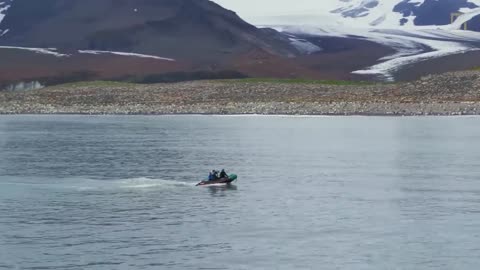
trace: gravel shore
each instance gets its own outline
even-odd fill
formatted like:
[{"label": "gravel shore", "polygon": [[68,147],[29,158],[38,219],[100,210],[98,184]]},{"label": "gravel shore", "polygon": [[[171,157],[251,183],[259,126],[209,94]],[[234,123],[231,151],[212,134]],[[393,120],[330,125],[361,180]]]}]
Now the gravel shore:
[{"label": "gravel shore", "polygon": [[24,92],[0,92],[0,114],[281,114],[292,115],[296,114],[309,115],[480,115],[480,72],[470,71],[428,76],[414,82],[397,84],[353,85],[332,85],[313,83],[251,82],[233,81],[203,81],[169,84],[138,85],[120,84],[85,83],[59,86]]}]

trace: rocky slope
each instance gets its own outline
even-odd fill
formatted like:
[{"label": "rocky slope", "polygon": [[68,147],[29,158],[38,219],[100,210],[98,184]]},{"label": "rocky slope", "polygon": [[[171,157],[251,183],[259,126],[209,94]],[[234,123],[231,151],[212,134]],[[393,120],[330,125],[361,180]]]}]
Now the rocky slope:
[{"label": "rocky slope", "polygon": [[[299,25],[276,27],[280,32],[267,28],[257,28],[244,21],[235,13],[207,0],[24,0],[0,0],[0,16],[7,15],[0,22],[0,68],[0,86],[23,81],[38,81],[42,83],[84,80],[117,80],[142,81],[146,77],[168,77],[172,73],[187,73],[179,77],[201,79],[191,75],[199,72],[215,74],[236,74],[240,77],[259,77],[364,80],[404,80],[415,79],[422,75],[447,71],[469,69],[478,66],[476,50],[480,44],[480,34],[455,30],[389,31],[385,32],[379,29],[365,31],[357,29],[351,31],[350,26],[361,26],[363,18],[371,19],[385,11],[394,18],[405,16],[432,22],[424,16],[425,6],[434,6],[443,12],[468,8],[475,11],[475,2],[463,0],[456,4],[444,0],[433,3],[429,0],[418,2],[393,0],[371,1],[360,0],[315,2],[315,6],[326,7],[328,12],[342,18],[351,25],[337,25],[332,28],[322,28],[332,22],[318,15],[314,25],[305,25],[302,17]],[[291,19],[279,18],[282,24],[294,23]],[[409,7],[394,11],[395,7],[403,3]],[[469,61],[464,61],[465,52],[469,52]],[[255,10],[252,5],[247,5],[249,10]],[[287,6],[294,10],[298,5]],[[274,1],[270,7],[277,7]]]},{"label": "rocky slope", "polygon": [[25,92],[0,92],[0,113],[75,113],[98,114],[161,114],[184,113],[219,114],[312,114],[341,115],[347,114],[374,115],[466,115],[480,114],[480,72],[468,72],[448,73],[441,75],[425,77],[415,82],[398,84],[336,85],[315,82],[307,83],[293,83],[269,81],[205,81],[171,84],[137,85],[102,83],[85,83],[74,85],[66,85]]},{"label": "rocky slope", "polygon": [[[259,29],[245,22],[234,13],[208,0],[55,0],[34,1],[30,0],[3,0],[3,7],[8,7],[5,18],[1,21],[0,56],[4,61],[0,61],[0,85],[35,80],[42,82],[106,79],[113,80],[136,77],[161,76],[168,77],[171,72],[187,73],[184,77],[201,78],[190,75],[200,72],[216,74],[236,73],[240,76],[290,76],[302,70],[316,78],[321,72],[313,71],[290,59],[300,53],[288,37],[271,29]],[[262,66],[259,71],[256,66]]]},{"label": "rocky slope", "polygon": [[24,0],[14,0],[0,26],[0,28],[9,30],[0,40],[1,45],[44,48],[56,48],[61,51],[94,50],[132,52],[171,58],[193,62],[212,61],[219,62],[223,59],[246,52],[254,48],[278,55],[286,56],[293,55],[297,52],[286,38],[274,31],[261,30],[243,21],[234,13],[208,0],[123,0],[119,1],[103,0],[44,0],[40,1]]}]

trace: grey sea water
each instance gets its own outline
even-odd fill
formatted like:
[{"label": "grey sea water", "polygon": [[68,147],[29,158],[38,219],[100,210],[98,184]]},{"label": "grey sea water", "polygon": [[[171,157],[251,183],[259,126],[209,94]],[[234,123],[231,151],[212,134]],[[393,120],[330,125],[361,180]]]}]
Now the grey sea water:
[{"label": "grey sea water", "polygon": [[[480,263],[480,118],[289,117],[151,116],[0,116],[0,269],[477,269]],[[238,174],[239,180],[230,187],[194,187],[214,167]]]}]

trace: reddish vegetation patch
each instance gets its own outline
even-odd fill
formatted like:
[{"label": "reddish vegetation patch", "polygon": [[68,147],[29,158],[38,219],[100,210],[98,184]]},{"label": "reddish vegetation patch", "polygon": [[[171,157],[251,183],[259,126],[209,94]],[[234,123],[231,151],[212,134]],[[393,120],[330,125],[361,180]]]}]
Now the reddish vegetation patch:
[{"label": "reddish vegetation patch", "polygon": [[323,51],[308,55],[291,58],[275,56],[260,50],[254,50],[234,58],[232,66],[237,70],[254,77],[298,78],[320,79],[363,80],[367,80],[368,77],[352,74],[353,71],[374,65],[378,62],[378,59],[395,52],[388,47],[365,40],[349,38],[318,38],[317,42],[319,46],[326,45]]},{"label": "reddish vegetation patch", "polygon": [[69,57],[58,57],[26,51],[11,49],[0,49],[0,77],[0,81],[12,81],[25,80],[37,78],[67,75],[77,72],[87,72],[95,74],[95,79],[103,79],[119,77],[130,75],[140,75],[169,72],[188,69],[189,65],[179,62],[166,61],[157,59],[112,55],[106,55],[76,54]]},{"label": "reddish vegetation patch", "polygon": [[253,50],[245,54],[240,55],[232,60],[231,66],[235,69],[252,77],[262,77],[285,78],[310,78],[315,79],[324,77],[321,72],[309,69],[308,67],[302,66],[300,62],[298,62],[297,58],[289,58],[272,55],[260,50]]},{"label": "reddish vegetation patch", "polygon": [[71,57],[58,57],[13,49],[0,49],[0,81],[15,81],[56,76],[65,76],[77,72],[87,72],[92,75],[92,79],[112,79],[130,76],[141,76],[179,71],[186,72],[199,71],[216,72],[224,70],[233,70],[252,77],[327,79],[356,80],[366,80],[370,78],[351,74],[351,72],[377,63],[377,59],[393,53],[391,49],[375,43],[355,38],[342,38],[318,37],[310,38],[312,42],[322,47],[323,51],[317,53],[295,57],[289,57],[270,53],[257,47],[242,53],[224,55],[224,57],[209,61],[194,61],[190,62],[182,61],[171,62],[156,59],[114,55],[107,54],[97,55],[73,53]]},{"label": "reddish vegetation patch", "polygon": [[[362,79],[366,80],[368,77],[352,74],[351,72],[370,66],[377,64],[379,59],[385,56],[395,53],[393,49],[367,40],[350,38],[340,38],[332,37],[330,38],[320,38],[320,45],[324,45],[324,51],[309,55],[300,56],[297,61],[310,69],[320,71],[325,78],[331,79],[354,80]],[[329,46],[325,46],[326,42]]]},{"label": "reddish vegetation patch", "polygon": [[[155,75],[173,72],[190,72],[197,71],[216,72],[226,70],[236,71],[251,77],[296,78],[344,80],[368,80],[373,78],[353,74],[350,72],[377,64],[379,58],[392,54],[393,50],[385,46],[361,39],[347,38],[311,38],[313,42],[322,47],[323,51],[308,55],[293,57],[280,56],[269,53],[262,49],[256,48],[241,54],[229,55],[215,61],[188,62],[184,61],[165,61],[156,59],[104,54],[100,55],[82,54],[75,53],[69,57],[58,57],[26,51],[13,49],[0,49],[0,82],[9,82],[39,78],[67,76],[74,73],[87,73],[91,76],[87,79],[113,79],[124,78],[128,76],[138,76]],[[444,72],[454,70],[464,70],[479,66],[480,52],[473,51],[463,54],[458,54],[416,63],[401,70],[395,74],[398,80],[412,80],[428,74]]]}]

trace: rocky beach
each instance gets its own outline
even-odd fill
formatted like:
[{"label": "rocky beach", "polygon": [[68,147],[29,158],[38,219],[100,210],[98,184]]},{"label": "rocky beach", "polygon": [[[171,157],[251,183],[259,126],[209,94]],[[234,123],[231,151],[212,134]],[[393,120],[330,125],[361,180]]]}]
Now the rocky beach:
[{"label": "rocky beach", "polygon": [[413,82],[390,84],[378,84],[358,83],[273,80],[236,80],[202,81],[150,85],[103,82],[92,82],[69,84],[28,91],[0,91],[0,114],[7,114],[269,114],[302,115],[394,115],[398,116],[421,115],[480,115],[480,71],[466,71],[427,76]]}]

